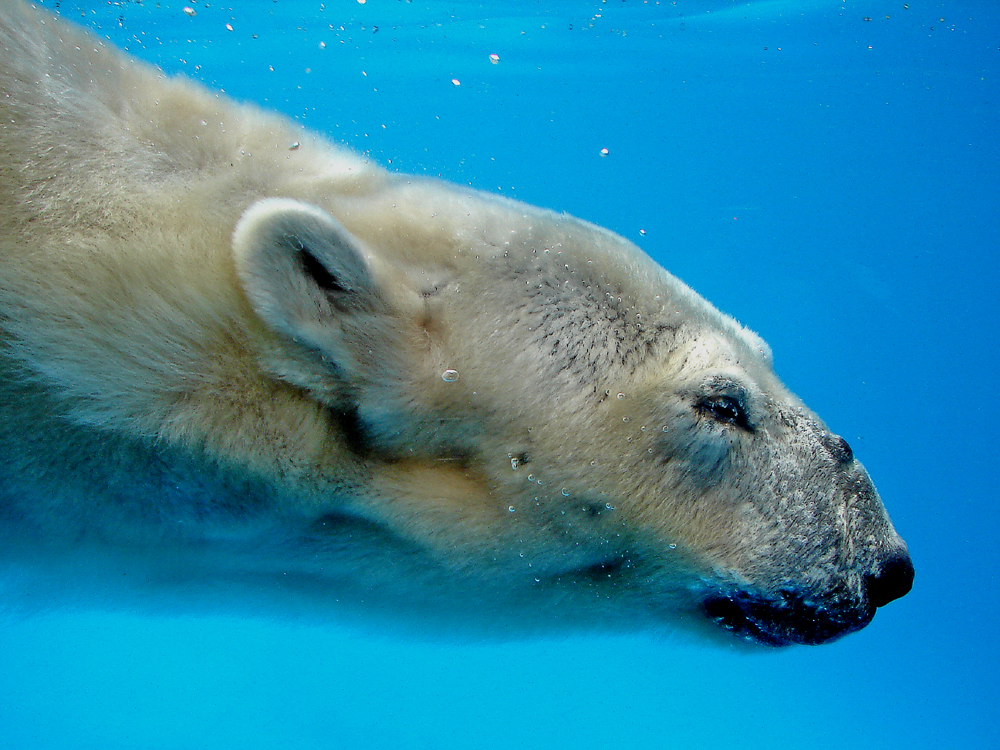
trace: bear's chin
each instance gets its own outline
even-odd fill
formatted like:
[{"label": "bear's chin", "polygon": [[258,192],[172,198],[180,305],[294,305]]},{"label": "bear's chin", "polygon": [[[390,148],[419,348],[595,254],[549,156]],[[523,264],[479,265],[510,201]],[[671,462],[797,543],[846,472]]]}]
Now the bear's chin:
[{"label": "bear's chin", "polygon": [[744,640],[769,647],[780,647],[794,645],[818,645],[831,642],[867,626],[874,617],[875,607],[831,609],[821,605],[806,603],[801,596],[788,592],[779,599],[766,598],[753,593],[740,591],[729,595],[710,596],[701,603],[701,612],[723,629]]}]

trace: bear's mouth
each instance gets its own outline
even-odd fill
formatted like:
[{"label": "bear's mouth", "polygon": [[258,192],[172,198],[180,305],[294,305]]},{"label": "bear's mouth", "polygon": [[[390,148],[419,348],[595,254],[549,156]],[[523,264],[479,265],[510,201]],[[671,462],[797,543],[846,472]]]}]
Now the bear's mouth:
[{"label": "bear's mouth", "polygon": [[830,642],[866,626],[874,617],[874,608],[854,608],[832,609],[824,605],[810,602],[798,592],[784,591],[774,599],[750,592],[740,591],[731,594],[712,596],[702,601],[701,608],[704,615],[724,629],[743,639],[766,646],[777,647],[792,645],[818,645]]}]

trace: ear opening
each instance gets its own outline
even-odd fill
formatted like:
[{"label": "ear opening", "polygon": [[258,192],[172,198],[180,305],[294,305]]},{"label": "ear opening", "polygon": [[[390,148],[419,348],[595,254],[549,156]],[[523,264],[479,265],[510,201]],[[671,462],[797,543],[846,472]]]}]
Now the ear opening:
[{"label": "ear opening", "polygon": [[323,290],[330,293],[340,293],[354,291],[345,285],[343,278],[339,279],[332,274],[316,257],[312,251],[302,247],[298,254],[298,259],[307,275]]}]

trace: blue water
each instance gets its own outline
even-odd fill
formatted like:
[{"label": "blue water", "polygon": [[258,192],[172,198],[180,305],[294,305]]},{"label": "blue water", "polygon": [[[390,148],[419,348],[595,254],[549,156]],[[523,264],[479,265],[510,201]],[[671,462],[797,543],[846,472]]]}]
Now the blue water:
[{"label": "blue water", "polygon": [[720,307],[760,332],[772,345],[781,377],[850,442],[870,471],[917,564],[914,592],[880,611],[870,628],[831,645],[751,654],[649,636],[579,636],[494,644],[410,640],[365,632],[362,627],[233,616],[142,616],[88,611],[0,621],[0,748],[11,748],[630,748],[998,748],[997,406],[1000,191],[1000,5],[990,0],[901,0],[509,2],[367,0],[200,2],[60,2],[59,10],[148,61],[287,114],[399,171],[437,175],[587,218],[633,240]]}]

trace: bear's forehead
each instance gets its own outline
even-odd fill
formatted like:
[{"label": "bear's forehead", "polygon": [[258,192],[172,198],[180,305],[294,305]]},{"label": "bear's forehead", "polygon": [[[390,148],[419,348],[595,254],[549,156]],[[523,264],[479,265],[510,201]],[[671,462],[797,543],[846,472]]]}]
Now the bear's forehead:
[{"label": "bear's forehead", "polygon": [[646,365],[661,369],[675,361],[674,350],[694,344],[703,367],[743,366],[760,377],[770,371],[770,350],[761,338],[715,308],[692,289],[660,266],[638,247],[610,231],[570,216],[431,180],[390,180],[371,195],[361,198],[358,206],[345,202],[344,222],[400,269],[456,330],[479,332],[467,341],[453,341],[460,349],[481,347],[485,341],[508,357],[521,358],[529,350],[531,367],[571,375],[589,386],[609,378],[630,378]]}]

